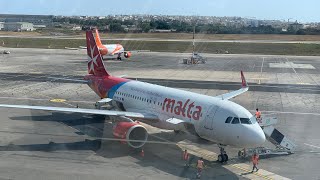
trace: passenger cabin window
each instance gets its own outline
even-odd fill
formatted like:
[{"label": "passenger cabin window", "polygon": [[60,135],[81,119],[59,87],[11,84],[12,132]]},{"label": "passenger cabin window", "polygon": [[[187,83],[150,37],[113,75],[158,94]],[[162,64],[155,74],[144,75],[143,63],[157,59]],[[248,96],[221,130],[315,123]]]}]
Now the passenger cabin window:
[{"label": "passenger cabin window", "polygon": [[241,125],[242,124],[252,124],[249,118],[240,118]]},{"label": "passenger cabin window", "polygon": [[226,123],[230,123],[233,117],[228,117],[225,122]]},{"label": "passenger cabin window", "polygon": [[234,116],[232,123],[233,124],[239,124],[240,122],[239,123],[239,118],[235,117]]}]

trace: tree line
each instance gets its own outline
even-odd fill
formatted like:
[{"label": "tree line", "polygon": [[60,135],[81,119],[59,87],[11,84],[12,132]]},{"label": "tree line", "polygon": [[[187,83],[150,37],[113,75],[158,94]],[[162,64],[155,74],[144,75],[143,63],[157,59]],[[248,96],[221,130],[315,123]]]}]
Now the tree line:
[{"label": "tree line", "polygon": [[[110,18],[100,19],[87,19],[87,20],[75,18],[67,17],[62,18],[54,18],[53,21],[54,22],[69,24],[74,24],[81,25],[84,31],[85,30],[93,26],[99,28],[100,31],[117,32],[126,32],[124,27],[121,25],[125,25],[129,27],[136,27],[137,30],[133,32],[148,32],[152,29],[170,30],[174,30],[176,32],[183,32],[188,33],[193,32],[193,24],[177,20],[152,20],[149,22],[145,22],[142,20],[134,21],[136,20],[125,20],[123,21]],[[310,35],[320,35],[320,29],[313,28],[301,29],[297,29],[291,26],[287,27],[287,31],[283,31],[282,28],[276,28],[269,25],[261,25],[257,27],[247,26],[226,26],[220,23],[214,24],[204,24],[198,23],[195,28],[196,33],[219,34],[287,34]]]}]

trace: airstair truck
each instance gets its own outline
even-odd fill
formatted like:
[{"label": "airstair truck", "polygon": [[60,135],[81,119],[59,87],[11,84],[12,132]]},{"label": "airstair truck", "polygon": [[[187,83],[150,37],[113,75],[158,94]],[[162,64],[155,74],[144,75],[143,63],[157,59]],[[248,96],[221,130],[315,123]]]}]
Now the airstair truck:
[{"label": "airstair truck", "polygon": [[260,126],[263,130],[265,134],[267,140],[274,144],[276,148],[274,149],[265,147],[261,147],[246,149],[242,150],[238,152],[238,156],[244,158],[250,156],[251,156],[255,153],[257,153],[260,155],[286,155],[294,153],[296,146],[294,143],[273,126],[273,125],[277,124],[278,121],[276,117],[268,117],[262,116],[262,118],[257,120]]}]

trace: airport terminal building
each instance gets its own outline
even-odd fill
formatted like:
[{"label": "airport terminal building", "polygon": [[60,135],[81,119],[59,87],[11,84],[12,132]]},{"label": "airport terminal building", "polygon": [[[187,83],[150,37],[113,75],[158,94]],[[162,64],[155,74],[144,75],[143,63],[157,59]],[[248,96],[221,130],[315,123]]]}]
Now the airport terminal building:
[{"label": "airport terminal building", "polygon": [[[33,31],[34,29],[34,25],[32,23],[24,22],[8,22],[4,23],[0,23],[0,27],[1,30],[10,31]],[[2,27],[4,28],[1,29],[1,27]]]}]

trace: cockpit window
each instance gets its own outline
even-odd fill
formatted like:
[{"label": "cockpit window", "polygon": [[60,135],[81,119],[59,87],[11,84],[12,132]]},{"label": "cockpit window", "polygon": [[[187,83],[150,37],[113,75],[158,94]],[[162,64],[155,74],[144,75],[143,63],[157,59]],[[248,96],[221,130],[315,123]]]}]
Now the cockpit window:
[{"label": "cockpit window", "polygon": [[242,124],[252,124],[252,123],[249,118],[240,118],[241,125]]},{"label": "cockpit window", "polygon": [[239,124],[240,122],[239,123],[239,118],[235,117],[234,118],[232,122],[232,124]]},{"label": "cockpit window", "polygon": [[226,123],[230,123],[233,117],[228,117],[225,122]]}]

